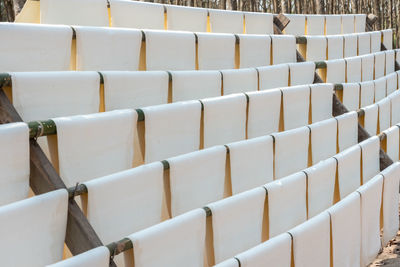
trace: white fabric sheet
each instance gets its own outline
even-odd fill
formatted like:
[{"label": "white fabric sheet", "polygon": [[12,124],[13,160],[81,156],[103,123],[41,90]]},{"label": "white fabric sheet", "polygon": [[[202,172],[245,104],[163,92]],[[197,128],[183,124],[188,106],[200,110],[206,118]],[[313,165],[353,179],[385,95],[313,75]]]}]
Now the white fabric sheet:
[{"label": "white fabric sheet", "polygon": [[148,106],[164,104],[168,103],[168,73],[160,71],[145,71],[131,72],[111,71],[102,72],[104,79],[104,93],[105,111],[128,108],[142,108]]},{"label": "white fabric sheet", "polygon": [[382,175],[379,174],[372,179],[367,183],[362,186],[357,190],[361,196],[361,262],[362,266],[366,266],[374,260],[377,256],[379,252],[381,247],[380,232],[380,221],[383,179]]},{"label": "white fabric sheet", "polygon": [[235,258],[231,258],[229,259],[224,261],[218,264],[214,265],[216,267],[239,267],[239,263],[237,259]]},{"label": "white fabric sheet", "polygon": [[350,34],[355,32],[355,18],[353,14],[345,14],[341,15],[341,33],[344,34]]},{"label": "white fabric sheet", "polygon": [[253,68],[247,68],[245,69],[239,69],[221,70],[222,75],[223,87],[223,95],[249,92],[258,90],[258,77],[257,70]]},{"label": "white fabric sheet", "polygon": [[336,160],[330,157],[329,159],[322,161],[307,169],[305,171],[307,175],[308,205],[308,219],[313,217],[332,206],[334,202],[334,195],[336,168]]},{"label": "white fabric sheet", "polygon": [[263,220],[264,206],[266,195],[266,191],[262,186],[207,205],[211,210],[212,216],[213,239],[215,262],[218,263],[232,257],[236,254],[251,248],[261,243],[262,241]]},{"label": "white fabric sheet", "polygon": [[337,60],[332,60],[326,61],[326,66],[327,64],[326,71],[326,82],[329,83],[343,83],[345,82],[346,72],[346,63],[344,59],[335,59]]},{"label": "white fabric sheet", "polygon": [[173,217],[196,208],[200,208],[211,202],[221,200],[224,196],[225,171],[226,155],[226,148],[223,146],[215,146],[215,147],[202,150],[168,159],[167,160],[170,166],[171,209],[171,214]]},{"label": "white fabric sheet", "polygon": [[358,83],[345,83],[347,84],[343,84],[343,97],[342,102],[345,107],[350,111],[356,111],[359,109],[360,93],[360,84]]},{"label": "white fabric sheet", "polygon": [[397,74],[395,73],[391,73],[386,75],[386,95],[388,96],[394,92],[398,89],[397,82]]},{"label": "white fabric sheet", "polygon": [[115,0],[110,0],[111,23],[113,27],[122,27],[142,29],[157,29],[164,30],[164,6],[161,4],[152,3],[137,1]]},{"label": "white fabric sheet", "polygon": [[355,14],[355,31],[356,33],[365,32],[366,22],[366,14]]},{"label": "white fabric sheet", "polygon": [[383,77],[385,74],[385,52],[379,52],[374,54],[375,61],[374,62],[374,79],[377,79]]},{"label": "white fabric sheet", "polygon": [[358,44],[358,38],[356,34],[345,34],[347,35],[343,35],[344,39],[344,58],[357,56]]},{"label": "white fabric sheet", "polygon": [[386,29],[381,31],[382,33],[382,42],[384,46],[385,44],[386,49],[389,50],[393,49],[393,30],[391,29]]},{"label": "white fabric sheet", "polygon": [[163,160],[169,157],[187,153],[198,150],[200,146],[200,132],[201,110],[201,103],[198,101],[187,101],[181,102],[143,108],[145,119],[145,162],[147,163],[155,161]]},{"label": "white fabric sheet", "polygon": [[236,194],[262,185],[272,181],[273,179],[273,138],[270,136],[261,136],[263,137],[254,138],[246,140],[228,144],[230,161],[230,172],[232,188],[232,194]]},{"label": "white fabric sheet", "polygon": [[327,212],[323,212],[315,217],[310,219],[289,231],[293,238],[292,244],[293,244],[293,259],[296,267],[313,267],[330,266],[330,217]]},{"label": "white fabric sheet", "polygon": [[345,150],[334,156],[336,159],[338,164],[337,167],[337,172],[339,187],[339,191],[340,199],[343,199],[354,191],[360,186],[361,182],[361,175],[360,170],[361,162],[361,148],[358,146],[354,146]]},{"label": "white fabric sheet", "polygon": [[45,24],[58,24],[71,25],[94,26],[109,26],[107,4],[107,0],[91,0],[87,1],[71,0],[45,0],[40,3],[40,23]]},{"label": "white fabric sheet", "polygon": [[0,145],[2,152],[0,156],[0,179],[1,183],[0,190],[0,206],[3,205],[27,198],[29,193],[30,158],[29,149],[29,129],[27,125],[23,123],[9,123],[0,125]]},{"label": "white fabric sheet", "polygon": [[4,72],[19,71],[17,72],[28,71],[64,71],[69,70],[70,66],[72,35],[72,29],[68,26],[59,25],[55,26],[34,24],[12,23],[0,23],[0,35],[8,38],[2,38],[0,45],[0,55],[2,59],[0,63],[0,71]]},{"label": "white fabric sheet", "polygon": [[182,31],[199,32],[207,32],[207,18],[208,14],[207,9],[203,8],[187,7],[183,6],[171,5],[164,5],[166,9],[167,15],[167,29],[170,30]]},{"label": "white fabric sheet", "polygon": [[300,85],[311,84],[313,83],[315,74],[316,67],[314,62],[304,62],[300,63],[289,63],[290,79],[290,86]]},{"label": "white fabric sheet", "polygon": [[240,68],[248,68],[253,67],[266,66],[270,65],[271,61],[271,37],[267,35],[243,34],[239,35],[240,63]]},{"label": "white fabric sheet", "polygon": [[134,71],[139,69],[139,63],[142,35],[141,31],[136,29],[111,28],[89,27],[75,27],[76,35],[76,69],[81,71],[118,70],[125,70]]},{"label": "white fabric sheet", "polygon": [[378,123],[378,133],[380,133],[385,130],[389,128],[391,125],[391,102],[389,98],[385,98],[377,102],[379,108]]},{"label": "white fabric sheet", "polygon": [[268,200],[269,238],[276,236],[302,223],[307,220],[306,199],[306,176],[303,172],[299,172],[265,185],[268,192],[267,196]]},{"label": "white fabric sheet", "polygon": [[365,55],[361,57],[362,63],[362,81],[370,81],[374,79],[374,55],[370,54],[371,55]]},{"label": "white fabric sheet", "polygon": [[363,125],[365,130],[371,135],[376,135],[378,130],[378,109],[379,109],[377,104],[373,104],[365,107],[361,109],[363,109],[365,113],[363,121]]},{"label": "white fabric sheet", "polygon": [[289,34],[299,36],[305,35],[306,21],[306,16],[302,14],[284,14],[290,21],[288,25],[286,26],[284,30],[285,34]]},{"label": "white fabric sheet", "polygon": [[[63,257],[64,241],[66,233],[68,204],[68,192],[64,189],[60,189],[0,207],[0,234],[1,238],[0,245],[0,249],[4,252],[2,256],[2,263],[5,266],[25,266],[40,267],[60,261]],[[17,237],[24,237],[23,242]]]},{"label": "white fabric sheet", "polygon": [[362,180],[362,184],[365,184],[371,179],[379,173],[380,169],[379,155],[380,147],[380,142],[378,136],[373,136],[368,139],[361,142],[359,144],[361,148],[361,154]]},{"label": "white fabric sheet", "polygon": [[270,239],[263,243],[248,250],[237,255],[236,257],[240,262],[240,266],[245,267],[257,267],[262,266],[266,263],[270,264],[274,266],[285,267],[291,267],[291,255],[292,251],[291,246],[291,237],[288,233],[284,233],[280,235]]},{"label": "white fabric sheet", "polygon": [[311,88],[307,85],[303,85],[299,86],[289,87],[282,89],[283,105],[283,116],[284,130],[288,130],[307,125],[309,124],[309,114],[310,98],[310,94]]},{"label": "white fabric sheet", "polygon": [[58,153],[59,159],[59,171],[60,175],[67,187],[73,186],[78,182],[84,182],[102,176],[131,168],[133,160],[134,148],[133,143],[137,120],[137,113],[133,110],[120,110],[89,115],[80,115],[69,117],[62,117],[53,119],[57,128]]},{"label": "white fabric sheet", "polygon": [[343,36],[339,35],[339,36],[330,35],[332,36],[327,36],[327,45],[328,49],[327,58],[328,60],[335,59],[340,59],[344,57],[344,41]]},{"label": "white fabric sheet", "polygon": [[306,27],[307,25],[306,34],[309,35],[324,35],[325,33],[325,16],[321,15],[308,15],[306,16],[307,20]]},{"label": "white fabric sheet", "polygon": [[211,32],[218,33],[232,33],[239,34],[244,33],[244,15],[242,12],[225,10],[212,9],[208,9],[210,22],[210,28]]},{"label": "white fabric sheet", "polygon": [[87,251],[81,254],[72,257],[54,264],[49,265],[46,267],[108,267],[110,264],[110,252],[107,247],[102,246]]},{"label": "white fabric sheet", "polygon": [[222,83],[222,79],[220,71],[197,71],[171,71],[172,81],[172,102],[184,101],[191,100],[195,100],[205,98],[221,96]]},{"label": "white fabric sheet", "polygon": [[279,179],[298,171],[302,170],[307,168],[308,159],[309,141],[309,129],[306,127],[299,128],[274,134],[273,135],[275,139],[275,163],[275,179]]},{"label": "white fabric sheet", "polygon": [[336,154],[337,146],[337,121],[333,118],[331,118],[309,125],[311,132],[311,152],[312,164],[315,164],[322,160],[324,160]]},{"label": "white fabric sheet", "polygon": [[169,266],[184,267],[188,266],[199,267],[204,267],[204,253],[206,229],[206,212],[201,209],[197,209],[136,233],[129,236],[129,238],[132,242],[134,247],[133,253],[135,267],[146,267]]},{"label": "white fabric sheet", "polygon": [[271,90],[261,91],[255,92],[251,92],[247,94],[249,98],[248,109],[248,113],[247,130],[248,138],[252,138],[256,137],[261,136],[279,131],[280,116],[281,104],[281,91],[278,89]]},{"label": "white fabric sheet", "polygon": [[277,65],[262,67],[257,68],[259,73],[259,89],[262,90],[270,89],[289,86],[289,66],[286,64],[279,64],[281,65]]},{"label": "white fabric sheet", "polygon": [[358,143],[358,117],[357,112],[353,111],[349,112],[339,116],[335,117],[337,119],[338,123],[338,144],[339,152],[344,150],[349,147],[353,146],[353,145]]},{"label": "white fabric sheet", "polygon": [[375,100],[374,98],[375,103],[385,98],[386,96],[386,77],[382,77],[375,80],[374,79],[375,91]]},{"label": "white fabric sheet", "polygon": [[388,50],[390,51],[385,51],[386,56],[385,59],[385,75],[391,74],[391,73],[395,72],[395,51],[393,50]]},{"label": "white fabric sheet", "polygon": [[328,35],[334,35],[341,34],[341,30],[342,16],[340,15],[327,15],[326,17],[325,15],[326,27],[325,34]]},{"label": "white fabric sheet", "polygon": [[204,107],[204,147],[210,147],[216,145],[220,145],[235,141],[244,140],[246,136],[246,116],[247,102],[245,94],[236,94],[217,98],[210,98],[202,100]]},{"label": "white fabric sheet", "polygon": [[396,91],[389,96],[389,97],[391,101],[391,124],[392,126],[397,124],[400,123],[400,95],[399,91]]},{"label": "white fabric sheet", "polygon": [[361,57],[351,57],[345,59],[346,63],[346,82],[348,83],[357,82],[361,82],[362,78],[362,68]]},{"label": "white fabric sheet", "polygon": [[332,116],[332,105],[333,100],[332,96],[334,91],[333,88],[333,84],[310,84],[311,94],[311,122],[313,123],[331,118]]},{"label": "white fabric sheet", "polygon": [[194,33],[186,32],[158,31],[145,30],[144,32],[146,37],[146,70],[194,70],[196,67],[196,52],[195,37]]},{"label": "white fabric sheet", "polygon": [[371,40],[371,53],[375,53],[381,51],[381,42],[382,36],[380,31],[372,31],[374,32],[369,32]]},{"label": "white fabric sheet", "polygon": [[386,139],[384,141],[385,151],[390,158],[396,163],[399,159],[399,139],[400,141],[399,127],[397,126],[392,126],[392,127],[382,132],[386,135]]},{"label": "white fabric sheet", "polygon": [[366,81],[360,83],[360,108],[365,107],[374,103],[375,93],[375,85],[374,81]]},{"label": "white fabric sheet", "polygon": [[110,253],[107,247],[103,246],[98,247],[83,253],[72,257],[60,262],[46,266],[49,267],[108,267],[110,260]]},{"label": "white fabric sheet", "polygon": [[400,163],[395,163],[381,172],[384,178],[383,187],[383,199],[382,197],[383,205],[382,204],[383,212],[383,231],[382,242],[385,246],[391,239],[395,237],[398,231],[399,227],[399,217],[398,213],[399,205],[399,192],[398,194],[400,171]]},{"label": "white fabric sheet", "polygon": [[231,69],[235,68],[235,36],[231,34],[222,34],[200,33],[196,33],[198,40],[198,69],[203,70],[212,70],[227,69]]},{"label": "white fabric sheet", "polygon": [[327,58],[327,38],[324,36],[307,36],[306,55],[305,57],[307,61],[319,61],[326,60]]},{"label": "white fabric sheet", "polygon": [[275,64],[288,63],[295,62],[297,61],[296,52],[296,40],[295,36],[283,35],[271,35],[272,41],[272,64],[277,65]]},{"label": "white fabric sheet", "polygon": [[245,12],[244,14],[245,22],[245,30],[247,34],[272,34],[274,33],[273,28],[273,14],[269,13],[246,12]]},{"label": "white fabric sheet", "polygon": [[372,36],[368,33],[364,33],[364,32],[358,34],[358,55],[365,55],[371,53],[370,36]]},{"label": "white fabric sheet", "polygon": [[130,234],[141,230],[156,224],[162,221],[162,206],[164,190],[163,175],[163,166],[160,161],[113,174],[86,182],[85,183],[88,190],[87,201],[84,201],[86,208],[86,216],[103,243],[107,244],[123,238]]},{"label": "white fabric sheet", "polygon": [[341,201],[336,204],[328,210],[331,216],[331,235],[333,263],[333,267],[349,267],[360,266],[361,240],[361,218],[360,213],[361,209],[360,196],[357,192],[354,192]]}]

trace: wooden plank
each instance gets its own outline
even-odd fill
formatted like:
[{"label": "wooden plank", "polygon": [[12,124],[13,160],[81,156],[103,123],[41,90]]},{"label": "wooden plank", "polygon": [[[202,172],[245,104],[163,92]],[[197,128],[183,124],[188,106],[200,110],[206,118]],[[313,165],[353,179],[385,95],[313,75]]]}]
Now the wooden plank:
[{"label": "wooden plank", "polygon": [[[99,238],[79,207],[73,199],[70,199],[68,206],[68,215],[66,235],[66,243],[73,255],[79,254],[88,250],[103,245]],[[42,194],[57,189],[66,188],[64,183],[35,140],[31,138],[30,143],[30,186],[35,194]],[[0,89],[0,124],[15,122],[21,122],[22,120],[2,89]],[[113,262],[111,266],[116,266]]]}]

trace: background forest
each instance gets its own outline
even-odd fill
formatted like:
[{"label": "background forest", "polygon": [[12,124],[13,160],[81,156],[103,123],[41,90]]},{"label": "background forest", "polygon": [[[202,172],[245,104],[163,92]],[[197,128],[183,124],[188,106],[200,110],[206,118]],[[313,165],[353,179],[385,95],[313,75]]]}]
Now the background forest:
[{"label": "background forest", "polygon": [[[378,16],[378,20],[374,25],[374,30],[393,28],[394,34],[394,47],[399,48],[400,35],[399,31],[400,17],[400,0],[306,0],[154,0],[149,2],[151,2],[209,8],[246,11],[276,13],[319,14],[350,14],[361,13],[368,14],[372,13]],[[14,21],[15,16],[22,8],[26,0],[0,0],[0,21]]]}]

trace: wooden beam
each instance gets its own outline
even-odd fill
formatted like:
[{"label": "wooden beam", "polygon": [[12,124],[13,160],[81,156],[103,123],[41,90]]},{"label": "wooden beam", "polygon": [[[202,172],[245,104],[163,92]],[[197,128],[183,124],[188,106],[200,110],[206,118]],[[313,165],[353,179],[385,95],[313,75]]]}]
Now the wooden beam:
[{"label": "wooden beam", "polygon": [[[74,200],[70,200],[68,204],[68,214],[66,236],[65,242],[73,255],[76,255],[96,247],[103,245],[99,238],[83,213]],[[35,139],[30,139],[30,186],[35,194],[41,194],[66,187],[62,180],[38,144]],[[2,89],[0,89],[0,124],[15,122],[21,122],[22,120]],[[110,266],[116,266],[113,262]]]}]

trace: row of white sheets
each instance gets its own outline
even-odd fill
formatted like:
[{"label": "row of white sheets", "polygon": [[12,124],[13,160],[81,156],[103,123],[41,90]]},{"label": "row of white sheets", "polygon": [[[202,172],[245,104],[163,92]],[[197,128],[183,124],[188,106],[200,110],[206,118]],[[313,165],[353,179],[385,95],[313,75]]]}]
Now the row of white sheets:
[{"label": "row of white sheets", "polygon": [[[83,115],[64,116],[68,109],[73,114],[82,112],[71,99],[71,105],[56,106],[51,115],[39,105],[31,105],[29,111],[21,112],[21,105],[15,105],[25,121],[44,119],[43,114],[55,116],[54,121],[57,127],[57,136],[39,138],[39,142],[44,150],[55,166],[68,186],[72,186],[78,181],[85,181],[89,179],[136,166],[143,161],[147,163],[213,146],[265,135],[275,132],[292,129],[332,117],[332,104],[333,84],[315,84],[289,87],[278,89],[252,92],[247,94],[235,94],[207,99],[180,102],[143,108],[144,121],[137,122],[138,116],[137,111],[130,109]],[[98,102],[92,100],[92,107],[93,111],[97,110]],[[34,110],[38,117],[33,117]],[[80,95],[75,99],[80,99]],[[84,111],[88,110],[86,106]]]},{"label": "row of white sheets", "polygon": [[388,50],[365,55],[340,59],[329,60],[325,61],[327,67],[318,69],[318,72],[324,81],[334,83],[346,83],[370,81],[380,78],[395,72],[395,55],[394,50]]},{"label": "row of white sheets", "polygon": [[[364,33],[340,35],[322,36],[306,36],[307,43],[299,46],[300,51],[303,57],[308,61],[316,61],[338,59],[346,58],[364,55],[381,51],[382,38],[387,33],[384,31],[373,31]],[[385,44],[387,50],[392,50],[392,45]],[[392,43],[390,39],[388,43]]]},{"label": "row of white sheets", "polygon": [[[197,32],[213,32],[224,33],[273,34],[273,14],[265,13],[233,11],[190,7],[121,0],[110,0],[110,12],[111,26],[128,28],[188,31]],[[107,7],[107,2],[103,0],[68,1],[62,0],[44,0],[40,7],[40,23],[91,26],[109,26],[110,24]],[[298,35],[313,35],[317,34],[321,35],[325,34],[330,35],[344,33],[365,32],[366,15],[362,14],[350,15],[326,15],[322,16],[306,15],[289,15],[290,22],[284,33]],[[209,18],[209,30],[206,22]]]},{"label": "row of white sheets", "polygon": [[365,32],[366,22],[366,14],[355,14],[333,15],[314,15],[292,14],[284,14],[290,21],[290,22],[283,31],[287,34],[300,35],[332,35],[343,34],[358,33]]},{"label": "row of white sheets", "polygon": [[[74,26],[74,28],[62,25],[52,25],[0,23],[0,34],[10,36],[0,44],[0,55],[4,59],[0,64],[0,71],[4,72],[15,71],[54,71],[74,69],[87,71],[114,70],[125,70],[129,71],[142,70],[204,70],[227,69],[254,67],[296,62],[296,37],[291,35],[237,35],[239,43],[237,45],[235,34],[182,32],[113,28]],[[321,60],[347,56],[354,56],[372,52],[377,49],[360,50],[360,45],[371,41],[369,39],[350,44],[350,48],[339,41],[344,36],[333,36],[328,38],[335,41],[335,45],[327,46],[335,48],[326,55],[326,37],[309,37],[305,54],[308,60]],[[76,44],[72,40],[73,28],[76,34]],[[356,34],[352,34],[353,39],[357,41]],[[372,32],[380,36],[382,32]],[[343,54],[343,50],[352,50]]]},{"label": "row of white sheets", "polygon": [[[311,165],[324,166],[328,164],[325,160],[337,153],[337,147],[343,151],[357,143],[357,116],[355,111],[344,115],[304,127],[267,136],[231,143],[225,146],[216,146],[198,151],[166,159],[164,163],[158,162],[147,164],[128,170],[84,182],[88,190],[88,195],[83,202],[88,219],[104,243],[108,243],[150,226],[167,218],[176,216],[191,210],[262,185],[304,169]],[[319,212],[324,203],[332,203],[337,161],[330,159],[328,169],[331,170],[329,177],[321,183],[316,182],[318,187],[315,192],[315,198],[309,197],[310,214]],[[366,181],[371,178],[371,170],[379,172],[379,141],[377,137],[372,144],[373,148],[362,156],[365,163],[362,179]],[[357,168],[349,169],[347,165],[338,167],[338,171],[346,170],[342,175],[344,180],[350,176],[360,182],[361,178],[360,168],[361,148],[357,146],[355,159],[358,163],[358,176],[350,172]],[[109,225],[119,221],[124,223],[110,231]],[[321,174],[317,169],[310,169],[310,175],[317,177]],[[321,202],[320,194],[329,196],[328,200]],[[344,196],[348,187],[347,183],[341,186]],[[339,162],[347,162],[349,158],[339,159],[343,156],[338,153]],[[168,171],[163,170],[163,163],[170,167]],[[142,203],[147,203],[144,211]],[[121,209],[130,211],[121,213]],[[325,186],[323,192],[320,186]],[[106,213],[112,216],[105,216]]]},{"label": "row of white sheets", "polygon": [[[400,164],[396,163],[380,173],[378,169],[374,175],[360,187],[360,180],[347,195],[340,198],[341,201],[334,200],[335,170],[349,167],[348,160],[353,161],[354,165],[360,167],[360,158],[356,159],[346,155],[355,153],[360,157],[360,146],[358,145],[336,156],[338,163],[332,158],[306,170],[242,193],[206,205],[211,212],[211,220],[206,220],[206,212],[201,209],[195,209],[163,222],[136,232],[128,236],[133,243],[133,249],[126,252],[127,256],[125,262],[121,260],[122,266],[210,266],[221,263],[217,266],[239,266],[237,261],[228,259],[235,256],[242,266],[260,266],[260,262],[268,262],[276,266],[290,266],[292,246],[294,259],[298,266],[323,266],[330,261],[330,242],[332,247],[333,266],[360,266],[360,261],[365,265],[375,258],[381,246],[379,223],[382,205],[383,233],[382,241],[384,245],[396,235],[398,226],[398,193]],[[80,266],[75,264],[92,261],[98,263],[108,255],[106,250],[92,251],[54,266]],[[361,144],[362,149],[376,142],[375,138]],[[351,175],[354,169],[351,165],[349,170],[342,170],[341,175]],[[315,213],[311,213],[312,208],[316,208]],[[308,192],[308,210],[306,193]],[[149,203],[147,196],[144,202]],[[293,236],[293,247],[290,241]],[[362,157],[369,153],[362,153]]]},{"label": "row of white sheets", "polygon": [[398,84],[398,80],[399,72],[395,72],[383,77],[377,79],[373,81],[357,82],[359,83],[354,82],[342,84],[343,90],[336,90],[336,94],[348,110],[355,111],[359,109],[378,102],[391,95],[395,93],[399,87]]}]

